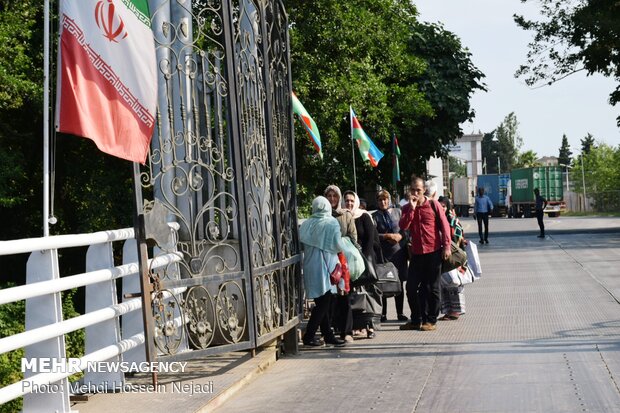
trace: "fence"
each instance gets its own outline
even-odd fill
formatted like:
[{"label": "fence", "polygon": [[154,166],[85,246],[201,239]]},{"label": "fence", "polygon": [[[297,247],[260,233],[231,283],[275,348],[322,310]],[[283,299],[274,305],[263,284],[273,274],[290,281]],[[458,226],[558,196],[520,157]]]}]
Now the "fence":
[{"label": "fence", "polygon": [[[30,253],[26,270],[27,284],[0,290],[0,305],[26,300],[26,331],[0,339],[0,355],[24,347],[26,356],[22,361],[22,370],[25,360],[34,371],[24,371],[24,379],[0,389],[0,405],[24,395],[24,412],[70,412],[69,399],[70,390],[68,379],[75,371],[66,364],[65,334],[86,328],[85,355],[77,360],[75,367],[82,372],[89,363],[110,360],[120,362],[122,354],[125,361],[139,362],[145,360],[144,339],[140,298],[128,298],[119,303],[115,281],[122,279],[125,297],[140,292],[138,275],[137,248],[132,228],[86,234],[68,235],[0,242],[0,256]],[[59,266],[59,249],[88,246],[85,259],[87,272],[61,277]],[[80,287],[86,287],[86,313],[64,321],[62,311],[61,292]],[[118,372],[87,372],[85,378],[91,385],[99,386],[114,383],[124,383],[124,373]],[[177,254],[169,252],[149,261],[149,268],[153,270],[174,266],[182,258]],[[123,265],[114,266],[113,242],[123,242]],[[176,295],[184,292],[178,289],[171,292]],[[169,231],[176,231],[176,223]]]},{"label": "fence", "polygon": [[567,192],[564,195],[565,202],[568,210],[572,212],[602,212],[606,213],[613,212],[620,212],[620,190],[614,191],[606,191],[587,193],[586,203],[584,205],[584,198],[583,193]]}]

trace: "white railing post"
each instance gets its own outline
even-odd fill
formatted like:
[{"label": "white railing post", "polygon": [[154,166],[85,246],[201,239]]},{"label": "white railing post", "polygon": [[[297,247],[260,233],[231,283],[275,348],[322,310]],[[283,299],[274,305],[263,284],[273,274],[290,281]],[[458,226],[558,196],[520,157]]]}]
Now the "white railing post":
[{"label": "white railing post", "polygon": [[[60,292],[26,300],[26,331],[62,321],[62,305]],[[69,391],[68,380],[65,378],[56,383],[62,391],[43,391],[24,395],[23,404],[23,411],[28,413],[49,412],[69,413],[71,411],[69,403]],[[27,284],[50,280],[59,279],[58,256],[57,250],[36,251],[32,252],[27,263]],[[64,335],[25,347],[25,359],[37,361],[43,358],[50,358],[58,360],[66,358]],[[24,371],[24,378],[33,377],[37,372],[31,371]]]},{"label": "white railing post", "polygon": [[[114,318],[86,328],[85,354],[89,354],[105,347],[116,344],[120,341],[120,327],[118,318]],[[88,285],[86,287],[85,314],[118,304],[116,284],[116,280],[111,280]],[[112,242],[91,245],[88,249],[86,256],[86,271],[89,272],[114,267]],[[122,372],[100,372],[86,371],[84,379],[85,384],[96,386],[107,384],[108,388],[115,388],[124,383],[124,376]],[[120,362],[120,357],[116,356],[109,361]]]},{"label": "white railing post", "polygon": [[[122,316],[122,338],[125,339],[137,334],[144,333],[143,321],[142,316],[142,311],[135,311]],[[124,297],[127,295],[141,293],[140,280],[140,275],[136,273],[123,278],[122,283],[122,302],[132,299]],[[127,239],[123,246],[123,264],[138,262],[136,239]],[[142,362],[146,361],[145,347],[143,343],[123,353],[123,361],[130,362]]]}]

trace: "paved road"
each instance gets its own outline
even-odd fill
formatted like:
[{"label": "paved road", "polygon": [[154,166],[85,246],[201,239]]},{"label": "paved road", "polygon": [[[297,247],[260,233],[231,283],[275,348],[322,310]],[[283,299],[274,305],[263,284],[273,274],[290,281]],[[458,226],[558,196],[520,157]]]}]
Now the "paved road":
[{"label": "paved road", "polygon": [[[620,278],[618,268],[620,260],[620,218],[566,218],[546,219],[549,237],[541,241],[535,237],[537,228],[535,219],[491,219],[491,244],[479,247],[484,273],[482,279],[466,287],[467,314],[457,321],[440,322],[435,332],[399,331],[397,323],[386,323],[375,340],[362,339],[343,349],[330,348],[302,350],[299,355],[285,357],[225,403],[217,412],[323,412],[327,411],[448,412],[620,412]],[[474,236],[474,220],[465,220],[465,227]]]}]

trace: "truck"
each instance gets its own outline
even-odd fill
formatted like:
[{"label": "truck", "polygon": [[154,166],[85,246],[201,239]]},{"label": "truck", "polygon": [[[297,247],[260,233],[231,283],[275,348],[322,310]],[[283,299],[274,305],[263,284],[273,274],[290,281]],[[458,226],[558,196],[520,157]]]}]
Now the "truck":
[{"label": "truck", "polygon": [[484,188],[485,193],[491,200],[494,206],[493,212],[493,216],[503,216],[507,214],[507,209],[506,200],[508,189],[510,182],[510,174],[505,173],[503,174],[496,174],[478,175],[476,190],[479,188]]},{"label": "truck", "polygon": [[452,181],[452,200],[457,216],[468,217],[470,209],[473,208],[474,202],[474,182],[472,177],[455,177]]},{"label": "truck", "polygon": [[516,169],[511,171],[510,197],[509,198],[510,207],[509,216],[519,217],[523,216],[527,218],[535,215],[535,200],[534,189],[538,187],[541,195],[548,201],[547,208],[543,211],[550,217],[556,217],[566,210],[566,206],[563,200],[563,185],[561,168],[558,166],[545,166],[543,167],[535,167]]}]

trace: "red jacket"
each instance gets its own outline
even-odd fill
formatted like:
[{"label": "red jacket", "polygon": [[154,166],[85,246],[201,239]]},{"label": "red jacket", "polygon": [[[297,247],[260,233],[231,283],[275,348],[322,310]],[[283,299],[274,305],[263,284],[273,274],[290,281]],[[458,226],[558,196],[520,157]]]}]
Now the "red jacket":
[{"label": "red jacket", "polygon": [[[427,199],[421,206],[417,206],[413,211],[409,204],[404,205],[402,209],[402,215],[399,224],[400,228],[404,230],[409,230],[410,236],[410,251],[412,255],[416,255],[427,254],[445,248],[450,248],[450,227],[444,214],[442,206],[436,201]],[[434,202],[436,212],[440,219],[438,219],[429,202]],[[437,221],[441,221],[438,229]]]}]

